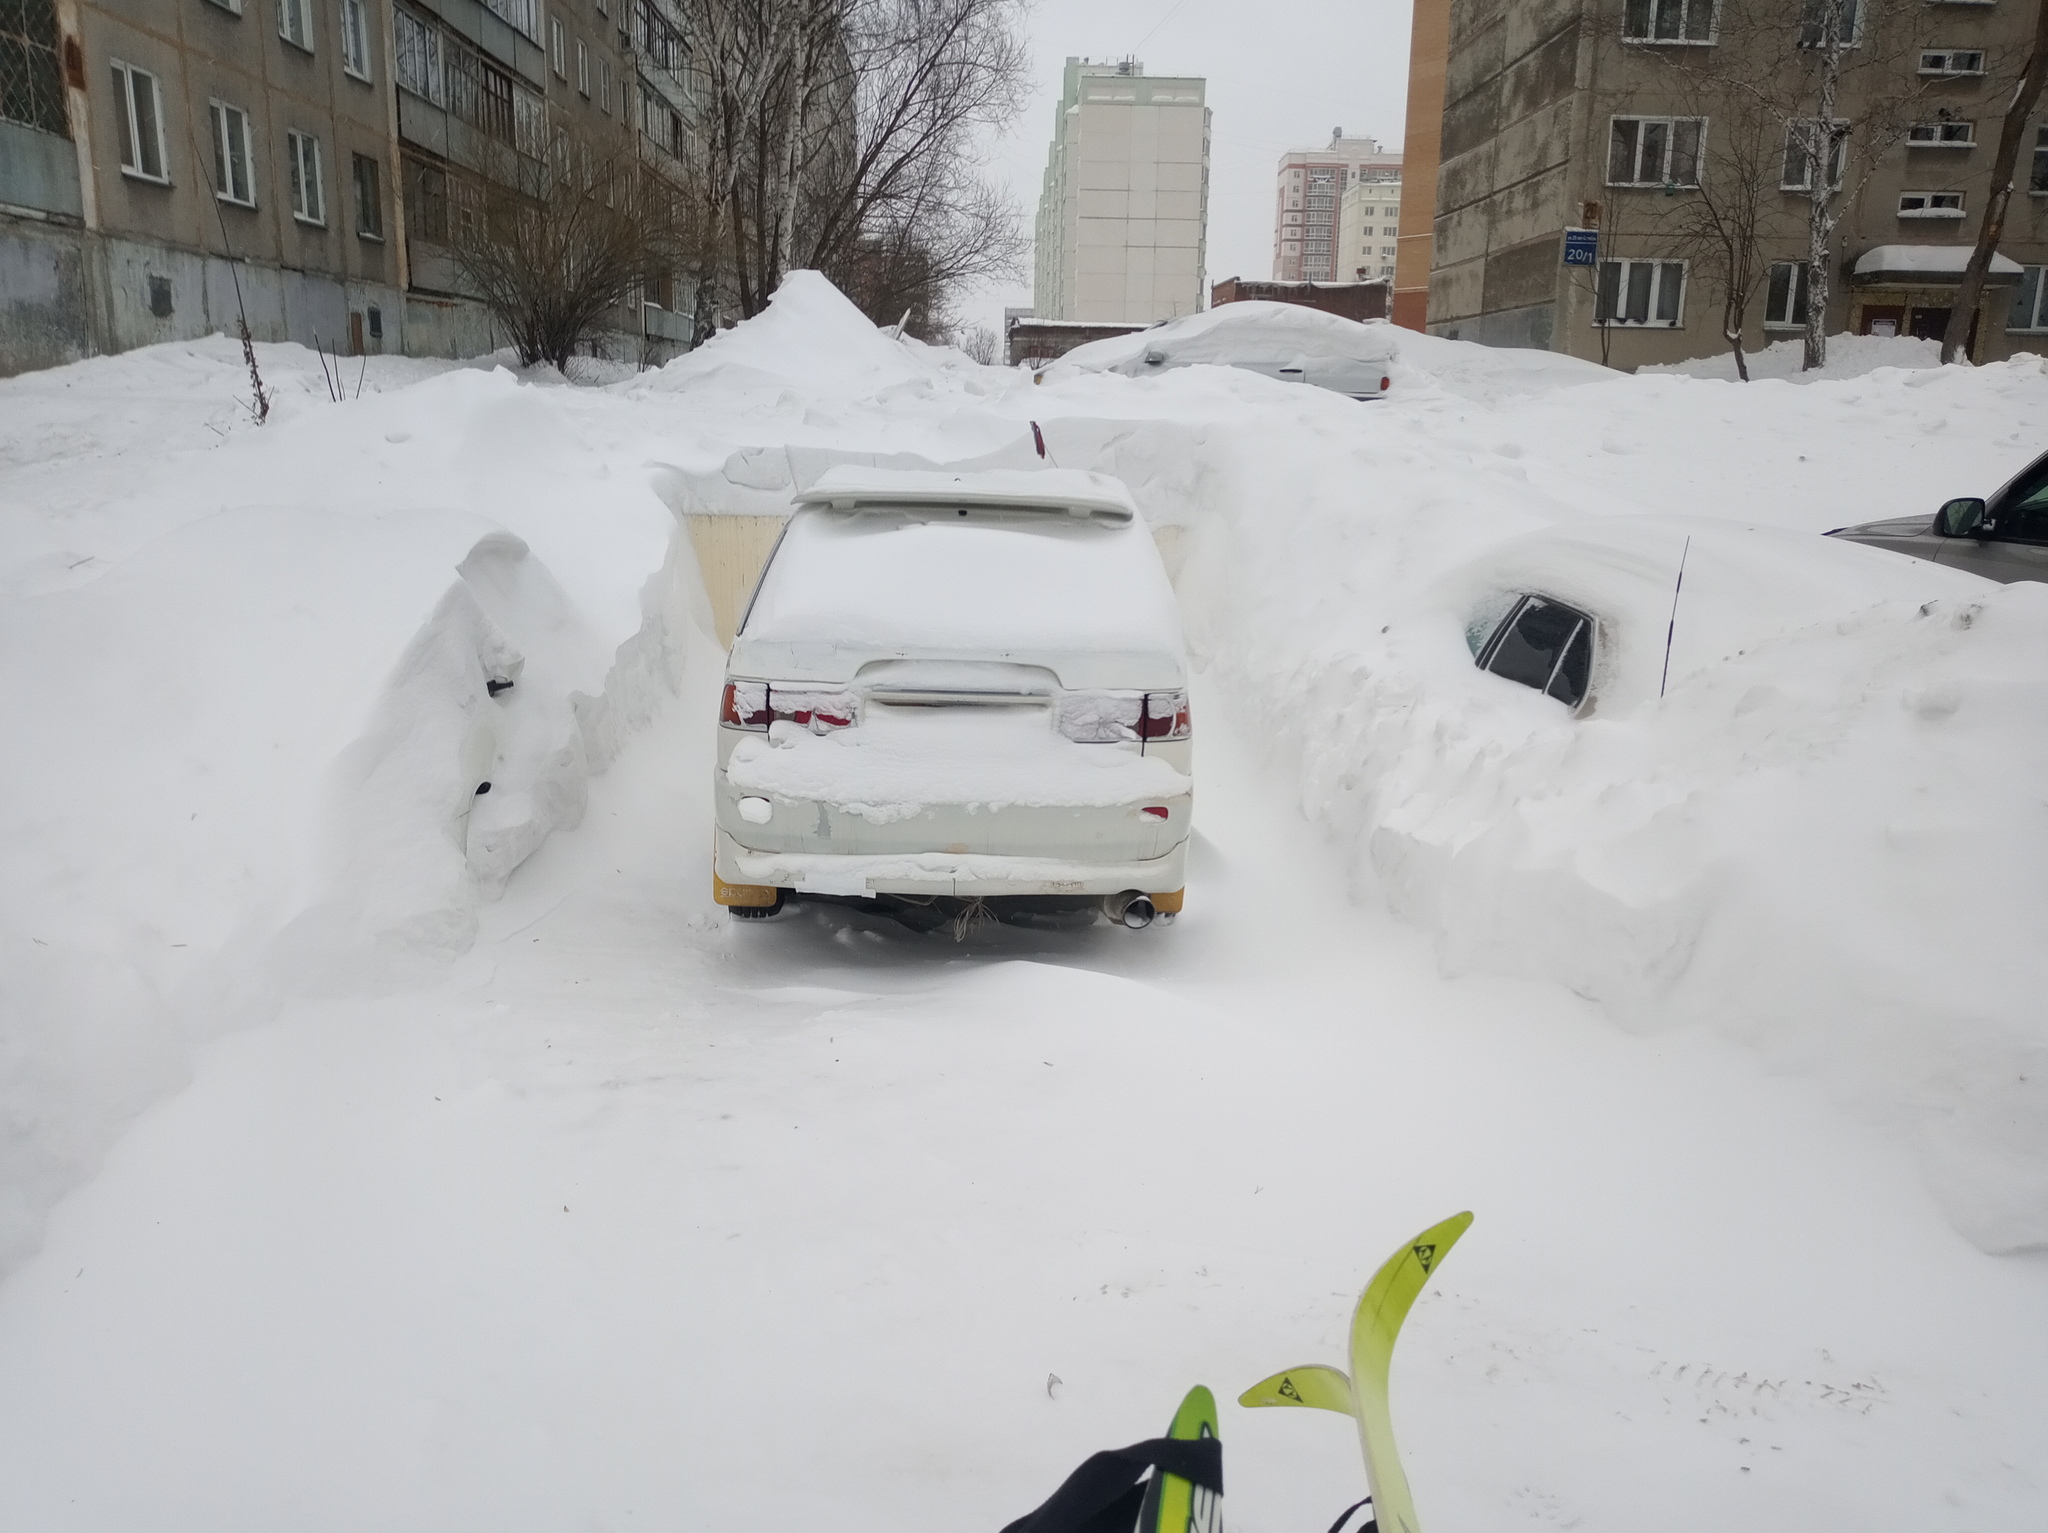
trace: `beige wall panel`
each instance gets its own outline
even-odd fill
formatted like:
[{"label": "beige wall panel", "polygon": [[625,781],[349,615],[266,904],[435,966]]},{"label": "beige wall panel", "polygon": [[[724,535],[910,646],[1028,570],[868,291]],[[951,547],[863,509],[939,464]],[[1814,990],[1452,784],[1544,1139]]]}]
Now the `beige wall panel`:
[{"label": "beige wall panel", "polygon": [[685,520],[710,604],[719,642],[729,649],[758,579],[786,521],[780,516],[690,514]]}]

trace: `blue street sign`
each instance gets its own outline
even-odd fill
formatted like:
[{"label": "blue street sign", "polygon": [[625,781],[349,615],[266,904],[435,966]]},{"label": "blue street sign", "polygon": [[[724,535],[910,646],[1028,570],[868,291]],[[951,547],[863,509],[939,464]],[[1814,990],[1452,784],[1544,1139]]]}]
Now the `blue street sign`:
[{"label": "blue street sign", "polygon": [[1597,263],[1598,231],[1594,229],[1568,228],[1563,231],[1564,237],[1562,265],[1594,267]]}]

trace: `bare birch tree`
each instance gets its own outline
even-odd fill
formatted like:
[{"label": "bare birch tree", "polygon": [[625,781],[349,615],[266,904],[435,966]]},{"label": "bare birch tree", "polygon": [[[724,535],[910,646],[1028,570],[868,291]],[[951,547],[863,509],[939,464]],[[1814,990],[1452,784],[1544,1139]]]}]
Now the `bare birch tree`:
[{"label": "bare birch tree", "polygon": [[1722,335],[1731,350],[1740,381],[1750,381],[1744,342],[1747,312],[1771,276],[1769,254],[1797,228],[1779,184],[1786,138],[1781,120],[1752,98],[1734,97],[1712,102],[1689,100],[1685,107],[1708,121],[1697,166],[1697,186],[1677,194],[1662,213],[1663,232],[1691,259],[1694,270],[1720,298]]}]

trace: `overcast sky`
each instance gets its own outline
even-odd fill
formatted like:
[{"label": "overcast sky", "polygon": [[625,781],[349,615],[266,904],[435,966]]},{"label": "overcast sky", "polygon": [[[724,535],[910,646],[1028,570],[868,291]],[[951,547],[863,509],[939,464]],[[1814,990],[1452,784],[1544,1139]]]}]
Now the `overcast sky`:
[{"label": "overcast sky", "polygon": [[[1278,157],[1290,147],[1322,147],[1334,127],[1378,138],[1388,149],[1401,147],[1411,4],[1405,0],[1038,0],[1027,18],[1036,93],[1022,118],[997,149],[992,171],[1012,188],[1030,228],[1045,165],[1064,60],[1070,55],[1106,61],[1137,54],[1149,75],[1202,75],[1213,116],[1207,279],[1270,277],[1273,175]],[[965,308],[968,321],[997,327],[1003,306],[1030,303],[1029,275],[1020,286],[988,294]]]}]

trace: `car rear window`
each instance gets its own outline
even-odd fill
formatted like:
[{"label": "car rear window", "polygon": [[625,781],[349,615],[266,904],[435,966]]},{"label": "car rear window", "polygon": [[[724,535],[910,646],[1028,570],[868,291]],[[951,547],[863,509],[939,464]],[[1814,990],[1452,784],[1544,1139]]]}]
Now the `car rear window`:
[{"label": "car rear window", "polygon": [[1590,682],[1594,624],[1583,612],[1539,596],[1525,596],[1495,633],[1494,638],[1477,659],[1481,668],[1549,695],[1575,710],[1583,700]]}]

